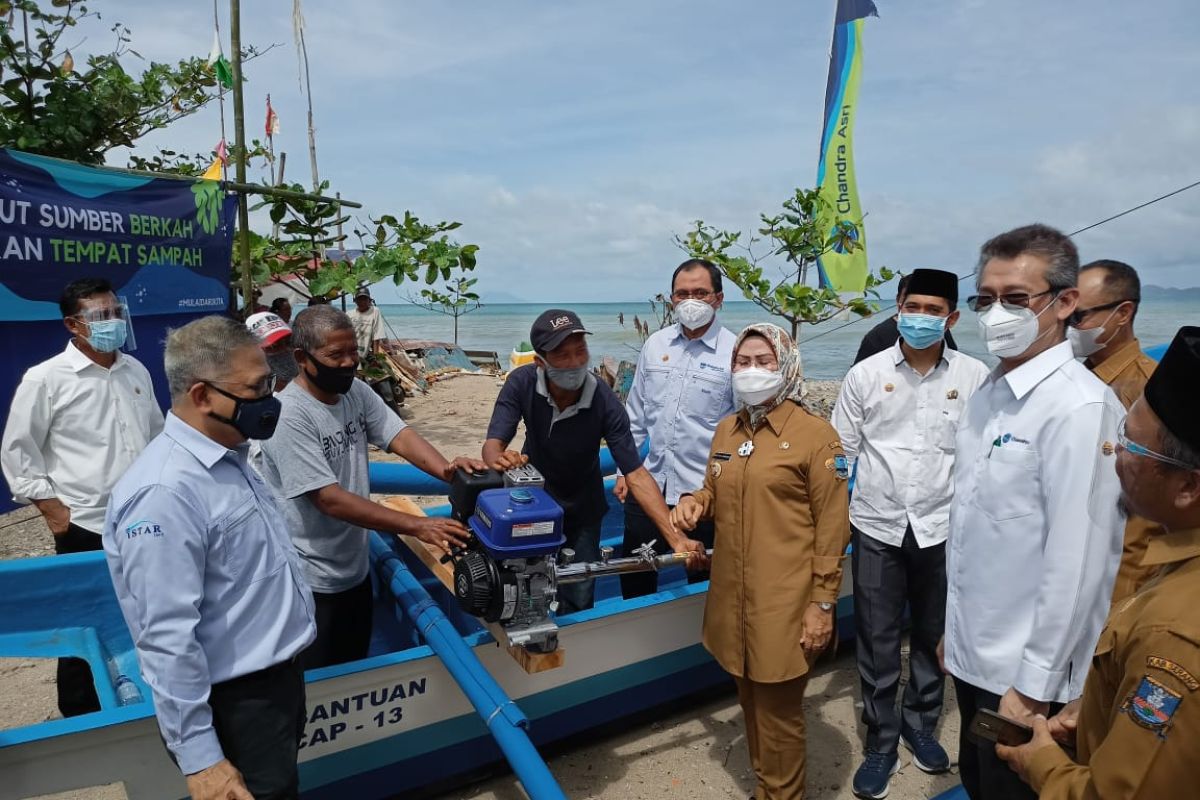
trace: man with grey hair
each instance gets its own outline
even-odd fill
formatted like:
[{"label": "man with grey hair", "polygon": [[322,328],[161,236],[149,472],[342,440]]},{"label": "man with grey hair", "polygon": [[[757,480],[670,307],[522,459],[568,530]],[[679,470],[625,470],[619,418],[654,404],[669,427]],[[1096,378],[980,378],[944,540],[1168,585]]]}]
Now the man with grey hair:
[{"label": "man with grey hair", "polygon": [[957,432],[947,557],[948,593],[943,662],[955,681],[961,718],[959,766],[963,784],[971,800],[1036,797],[997,757],[992,743],[969,737],[970,724],[978,709],[988,709],[1025,724],[1079,696],[1106,613],[1122,546],[1123,520],[1117,506],[1119,487],[1113,463],[1118,425],[1124,410],[1113,393],[1074,357],[1064,329],[1077,304],[1078,255],[1074,244],[1063,233],[1043,225],[1029,225],[997,236],[982,246],[976,282],[978,294],[968,298],[989,351],[1001,362],[969,401]]},{"label": "man with grey hair", "polygon": [[316,601],[317,639],[300,659],[306,670],[366,658],[371,638],[373,601],[369,570],[369,530],[405,533],[447,551],[467,542],[467,531],[457,520],[429,518],[397,512],[370,500],[367,443],[402,457],[435,478],[448,481],[458,467],[472,471],[486,469],[482,462],[464,457],[449,461],[403,421],[355,374],[360,358],[353,325],[344,313],[326,304],[303,310],[292,323],[293,342],[300,370],[295,380],[278,394],[282,409],[277,435],[263,443],[263,473],[282,505]]},{"label": "man with grey hair", "polygon": [[314,605],[295,550],[271,492],[247,461],[247,438],[270,439],[279,417],[279,402],[272,395],[274,380],[256,338],[238,321],[214,315],[169,332],[164,361],[173,403],[162,433],[152,441],[113,488],[103,533],[104,547],[117,598],[136,647],[141,673],[152,693],[162,738],[196,800],[292,798],[298,797],[297,751],[306,716],[303,674],[295,658],[315,638]]}]

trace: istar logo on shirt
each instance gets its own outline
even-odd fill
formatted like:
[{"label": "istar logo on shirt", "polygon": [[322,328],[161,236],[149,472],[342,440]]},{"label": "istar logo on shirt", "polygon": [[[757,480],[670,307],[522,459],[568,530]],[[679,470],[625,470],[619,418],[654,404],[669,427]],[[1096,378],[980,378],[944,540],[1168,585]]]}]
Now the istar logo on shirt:
[{"label": "istar logo on shirt", "polygon": [[161,537],[163,534],[160,524],[151,522],[146,520],[142,520],[134,523],[126,527],[125,531],[127,539],[131,539],[150,536],[155,537]]}]

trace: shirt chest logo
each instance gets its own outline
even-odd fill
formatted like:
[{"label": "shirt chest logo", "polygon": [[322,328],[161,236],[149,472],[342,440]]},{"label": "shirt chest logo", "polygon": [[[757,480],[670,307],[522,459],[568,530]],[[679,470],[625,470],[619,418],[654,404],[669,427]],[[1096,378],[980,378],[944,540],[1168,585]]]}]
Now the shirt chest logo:
[{"label": "shirt chest logo", "polygon": [[737,454],[742,457],[747,457],[751,455],[754,450],[754,443],[748,439],[740,445],[737,451]]},{"label": "shirt chest logo", "polygon": [[125,534],[127,539],[131,539],[153,537],[161,537],[163,532],[160,524],[147,520],[142,520],[131,524],[125,528]]}]

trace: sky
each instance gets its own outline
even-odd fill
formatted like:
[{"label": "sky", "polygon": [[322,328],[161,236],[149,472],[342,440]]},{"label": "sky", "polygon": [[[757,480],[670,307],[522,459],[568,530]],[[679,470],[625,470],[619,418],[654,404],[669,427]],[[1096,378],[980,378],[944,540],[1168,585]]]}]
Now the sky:
[{"label": "sky", "polygon": [[[665,289],[683,254],[672,241],[696,220],[748,232],[797,188],[814,186],[834,7],[832,0],[610,0],[594,3],[309,0],[304,4],[320,172],[343,197],[364,203],[360,217],[410,210],[424,220],[460,220],[459,242],[480,244],[477,287],[485,303],[641,300]],[[1004,230],[1037,220],[1071,232],[1200,178],[1200,21],[1192,0],[1004,0],[877,0],[881,16],[865,22],[863,75],[854,147],[871,266],[906,270],[926,266],[969,274],[982,241]],[[1078,237],[1082,259],[1117,258],[1135,265],[1147,284],[1200,286],[1200,187]],[[275,148],[288,153],[288,178],[309,183],[305,114],[288,1],[243,3],[243,41],[274,50],[246,65],[248,132],[261,137],[267,92],[282,122]],[[108,25],[119,19],[132,29],[133,48],[152,61],[207,54],[212,42],[212,5],[198,1],[96,0],[104,20],[81,26],[77,54],[109,48]],[[210,151],[220,136],[216,105],[142,141],[140,150]],[[420,287],[376,291],[380,303]],[[221,2],[223,32],[228,35],[226,3]]]}]

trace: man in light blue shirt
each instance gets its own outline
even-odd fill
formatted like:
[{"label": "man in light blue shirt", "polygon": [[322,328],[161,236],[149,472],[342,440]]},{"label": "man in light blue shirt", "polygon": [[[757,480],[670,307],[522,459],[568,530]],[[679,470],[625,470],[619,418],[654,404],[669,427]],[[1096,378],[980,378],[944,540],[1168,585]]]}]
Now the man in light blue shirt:
[{"label": "man in light blue shirt", "polygon": [[[643,464],[658,484],[668,506],[673,508],[681,495],[702,487],[713,435],[719,421],[734,411],[730,365],[736,336],[713,320],[723,301],[721,272],[713,263],[700,259],[689,259],[676,268],[672,278],[672,302],[677,323],[652,334],[643,345],[626,406],[634,439],[639,449],[649,437],[649,452]],[[624,479],[619,477],[613,493],[625,504],[625,529],[623,551],[626,555],[643,544],[659,538],[658,530],[634,498],[628,497]],[[627,574],[621,577],[623,595],[627,598],[653,593],[657,587],[656,572]],[[713,523],[709,521],[700,523],[691,536],[709,548],[713,547]],[[707,580],[707,573],[690,573],[690,582]],[[655,550],[664,551],[664,543],[658,542]]]},{"label": "man in light blue shirt", "polygon": [[255,336],[235,320],[214,316],[198,320],[169,333],[164,361],[173,404],[162,433],[152,441],[113,488],[103,533],[105,550],[117,597],[137,650],[142,675],[152,692],[162,738],[196,800],[294,798],[298,795],[296,756],[305,718],[304,677],[294,657],[315,638],[313,600],[281,514],[268,487],[249,465],[247,438],[269,439],[278,420],[279,402],[272,394],[274,381]]}]

